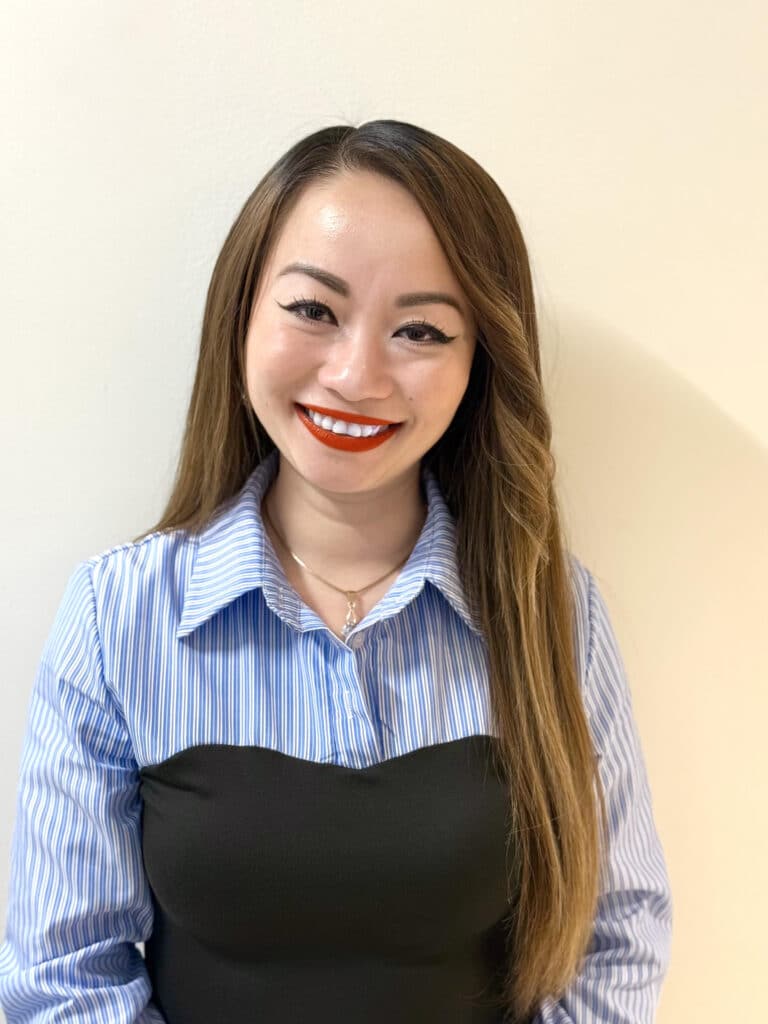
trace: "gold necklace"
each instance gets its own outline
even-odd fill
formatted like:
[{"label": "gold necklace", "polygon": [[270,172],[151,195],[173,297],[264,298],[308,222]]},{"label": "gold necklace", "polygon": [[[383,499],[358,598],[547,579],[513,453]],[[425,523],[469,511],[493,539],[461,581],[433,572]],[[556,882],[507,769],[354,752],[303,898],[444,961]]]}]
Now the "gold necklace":
[{"label": "gold necklace", "polygon": [[410,554],[401,562],[382,576],[366,586],[356,591],[348,590],[338,587],[312,570],[291,550],[282,536],[275,526],[268,512],[265,502],[262,502],[262,512],[265,519],[282,544],[294,560],[311,575],[346,597],[348,607],[345,621],[342,630],[342,635],[346,638],[359,620],[356,613],[357,600],[359,596],[383,580],[405,564],[410,556]]}]

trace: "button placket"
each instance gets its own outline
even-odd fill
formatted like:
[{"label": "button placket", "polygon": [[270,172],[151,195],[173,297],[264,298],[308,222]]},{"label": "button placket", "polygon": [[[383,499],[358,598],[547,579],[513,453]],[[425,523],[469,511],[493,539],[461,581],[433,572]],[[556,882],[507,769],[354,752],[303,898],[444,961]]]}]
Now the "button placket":
[{"label": "button placket", "polygon": [[346,692],[344,696],[347,719],[355,718],[360,720],[360,729],[364,722],[367,729],[371,729],[370,711],[364,693],[364,667],[368,650],[366,646],[371,640],[371,630],[377,628],[373,626],[356,633],[347,639],[348,653],[351,657],[347,663],[349,678],[353,681],[346,684]]}]

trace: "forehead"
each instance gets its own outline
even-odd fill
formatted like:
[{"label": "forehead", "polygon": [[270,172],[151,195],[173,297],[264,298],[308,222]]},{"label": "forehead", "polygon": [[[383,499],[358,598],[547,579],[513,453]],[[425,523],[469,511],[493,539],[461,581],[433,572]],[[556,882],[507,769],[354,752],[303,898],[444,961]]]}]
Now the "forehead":
[{"label": "forehead", "polygon": [[[286,262],[297,259],[318,263],[341,260],[345,262],[344,271],[352,273],[349,263],[361,267],[389,262],[392,270],[398,266],[415,267],[422,266],[450,278],[454,277],[438,239],[417,201],[403,186],[380,175],[366,171],[342,172],[327,181],[312,183],[303,190],[287,217],[273,249],[272,270],[276,272]],[[338,263],[325,269],[341,270]]]}]

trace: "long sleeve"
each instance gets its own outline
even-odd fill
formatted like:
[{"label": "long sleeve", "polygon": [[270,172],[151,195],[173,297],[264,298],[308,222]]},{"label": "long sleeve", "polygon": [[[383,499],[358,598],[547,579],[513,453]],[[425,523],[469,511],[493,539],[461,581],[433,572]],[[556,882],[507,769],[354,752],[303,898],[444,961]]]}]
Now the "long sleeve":
[{"label": "long sleeve", "polygon": [[151,934],[152,905],[141,857],[138,772],[124,720],[104,678],[90,565],[84,561],[72,573],[43,652],[32,691],[21,761],[16,820],[12,843],[9,905],[5,940],[0,951],[0,1000],[9,1024],[42,1024],[65,1019],[73,1024],[162,1024],[163,1018],[151,1002],[151,986],[137,943]]},{"label": "long sleeve", "polygon": [[663,851],[654,823],[649,785],[625,669],[604,601],[590,573],[588,577],[589,645],[586,670],[585,697],[593,735],[600,758],[600,775],[605,791],[610,830],[609,867],[603,881],[592,941],[582,971],[558,1002],[544,1001],[532,1024],[652,1024],[670,955],[672,920],[672,899]]}]

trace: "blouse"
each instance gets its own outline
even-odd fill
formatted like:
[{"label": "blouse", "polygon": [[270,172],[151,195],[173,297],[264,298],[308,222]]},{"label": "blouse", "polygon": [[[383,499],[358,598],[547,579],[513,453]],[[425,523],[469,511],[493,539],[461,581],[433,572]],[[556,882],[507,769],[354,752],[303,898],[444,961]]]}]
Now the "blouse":
[{"label": "blouse", "polygon": [[[463,997],[489,979],[487,949],[510,955],[499,943],[504,910],[514,896],[503,891],[503,801],[486,772],[472,772],[496,740],[489,707],[487,647],[459,584],[453,520],[432,472],[421,469],[428,514],[415,547],[391,589],[343,641],[290,587],[261,521],[260,503],[279,466],[273,450],[197,538],[177,529],[119,545],[77,564],[67,584],[35,675],[20,766],[6,933],[0,952],[0,1002],[10,1024],[59,1020],[109,1024],[243,1019],[237,999],[246,1000],[253,1021],[324,1020],[474,1021],[502,1019],[456,1008]],[[609,815],[610,845],[590,946],[582,971],[559,1000],[545,999],[532,1024],[642,1024],[652,1022],[669,959],[672,921],[671,893],[626,672],[603,598],[591,573],[569,552],[574,593],[577,666]],[[422,1010],[441,991],[447,1001],[431,1017]]]}]

